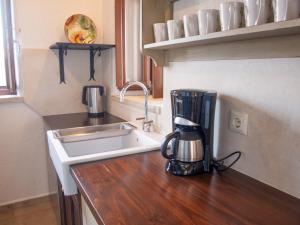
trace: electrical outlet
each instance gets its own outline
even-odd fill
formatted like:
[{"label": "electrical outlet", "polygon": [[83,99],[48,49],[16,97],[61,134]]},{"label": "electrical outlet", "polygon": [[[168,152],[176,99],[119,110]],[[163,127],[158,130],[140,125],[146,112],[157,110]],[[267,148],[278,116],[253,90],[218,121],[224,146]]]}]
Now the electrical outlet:
[{"label": "electrical outlet", "polygon": [[229,129],[234,132],[244,135],[247,135],[248,127],[248,114],[240,112],[232,111],[230,111]]}]

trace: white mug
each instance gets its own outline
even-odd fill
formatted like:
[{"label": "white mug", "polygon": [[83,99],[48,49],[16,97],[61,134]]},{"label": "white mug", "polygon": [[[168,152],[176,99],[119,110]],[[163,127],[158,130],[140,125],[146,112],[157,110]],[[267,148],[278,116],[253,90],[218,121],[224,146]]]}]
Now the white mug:
[{"label": "white mug", "polygon": [[243,3],[241,2],[224,2],[220,4],[220,12],[221,30],[223,31],[240,28],[241,27],[243,26]]},{"label": "white mug", "polygon": [[247,27],[251,26],[264,24],[267,23],[269,18],[271,14],[271,0],[244,0],[244,8],[246,25]]},{"label": "white mug", "polygon": [[198,19],[197,15],[193,14],[191,15],[184,15],[183,18],[184,29],[185,37],[196,36],[194,35],[199,35],[199,32]]},{"label": "white mug", "polygon": [[219,14],[218,10],[214,9],[202,9],[204,10],[199,10],[198,13],[199,27],[200,35],[205,35],[209,33],[216,32],[218,27],[218,14]]},{"label": "white mug", "polygon": [[169,40],[173,40],[175,39],[182,38],[184,35],[183,21],[181,20],[168,20],[167,22],[168,32],[168,36]]},{"label": "white mug", "polygon": [[155,41],[155,42],[159,42],[168,40],[167,27],[166,23],[157,23],[153,24],[154,33]]},{"label": "white mug", "polygon": [[273,0],[272,3],[273,3],[274,17],[274,21],[276,22],[289,20],[298,18],[300,13],[300,0]]}]

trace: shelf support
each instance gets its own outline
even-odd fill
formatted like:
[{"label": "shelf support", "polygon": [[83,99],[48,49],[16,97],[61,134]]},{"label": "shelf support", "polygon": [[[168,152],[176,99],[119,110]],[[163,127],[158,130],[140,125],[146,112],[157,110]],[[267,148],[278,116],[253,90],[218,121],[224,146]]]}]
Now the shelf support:
[{"label": "shelf support", "polygon": [[95,76],[94,78],[95,72],[94,64],[95,56],[97,53],[98,52],[99,52],[98,55],[99,58],[101,55],[101,50],[99,49],[95,49],[91,47],[90,50],[90,76],[89,81],[92,80],[96,81],[95,80]]},{"label": "shelf support", "polygon": [[58,50],[59,54],[59,60],[60,84],[64,83],[65,85],[66,83],[65,79],[64,62],[64,58],[67,54],[67,50],[86,50],[90,52],[90,76],[89,80],[94,80],[95,82],[95,66],[94,59],[98,51],[98,56],[100,57],[102,51],[116,47],[114,46],[116,45],[98,44],[84,44],[74,43],[56,42],[56,43],[50,46],[49,48],[51,49]]},{"label": "shelf support", "polygon": [[64,83],[65,84],[66,84],[65,79],[64,64],[64,54],[66,54],[66,50],[64,50],[61,46],[59,49],[59,61],[60,77],[60,84]]}]

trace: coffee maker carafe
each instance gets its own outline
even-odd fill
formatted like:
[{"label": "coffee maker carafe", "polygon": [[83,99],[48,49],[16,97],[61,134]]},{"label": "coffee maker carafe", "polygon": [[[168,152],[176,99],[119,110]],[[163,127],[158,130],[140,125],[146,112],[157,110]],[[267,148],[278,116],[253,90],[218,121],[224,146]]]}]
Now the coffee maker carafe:
[{"label": "coffee maker carafe", "polygon": [[[217,92],[201,90],[171,90],[172,112],[173,132],[165,137],[161,147],[161,151],[163,156],[168,159],[166,170],[176,175],[192,175],[204,172],[211,172],[213,169],[213,144],[214,118]],[[170,150],[168,147],[170,142]]]}]

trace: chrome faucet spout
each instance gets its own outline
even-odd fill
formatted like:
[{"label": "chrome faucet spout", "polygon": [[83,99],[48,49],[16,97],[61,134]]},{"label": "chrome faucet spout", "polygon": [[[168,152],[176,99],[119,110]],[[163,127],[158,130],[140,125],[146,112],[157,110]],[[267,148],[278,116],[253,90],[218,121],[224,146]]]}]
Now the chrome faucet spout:
[{"label": "chrome faucet spout", "polygon": [[147,86],[143,83],[138,81],[131,81],[133,82],[128,82],[124,85],[123,89],[120,92],[120,101],[123,102],[125,98],[125,94],[128,89],[133,86],[137,86],[141,87],[144,93],[145,100],[144,100],[145,118],[143,125],[143,130],[147,132],[150,132],[151,125],[153,121],[149,121],[148,114],[148,102],[149,90]]}]

